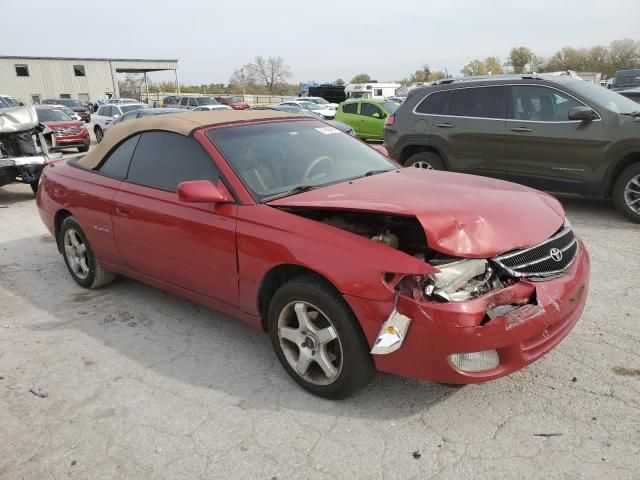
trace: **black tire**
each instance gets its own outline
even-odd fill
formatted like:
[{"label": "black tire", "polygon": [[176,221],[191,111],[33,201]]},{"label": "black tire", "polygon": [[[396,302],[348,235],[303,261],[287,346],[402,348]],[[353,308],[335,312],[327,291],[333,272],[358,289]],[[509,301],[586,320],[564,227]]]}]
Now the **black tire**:
[{"label": "black tire", "polygon": [[38,181],[34,181],[36,182],[32,182],[29,184],[34,195],[38,194],[37,193],[38,187]]},{"label": "black tire", "polygon": [[[60,245],[66,266],[73,279],[82,287],[91,289],[100,287],[112,282],[115,278],[115,273],[104,270],[97,262],[89,243],[82,229],[73,216],[69,216],[63,222],[60,229],[58,241]],[[66,244],[66,235],[76,235],[80,242],[84,247],[84,264],[86,267],[86,275],[81,272],[79,274],[72,265],[73,261],[70,258],[71,253]]]},{"label": "black tire", "polygon": [[102,140],[104,135],[104,133],[100,126],[95,126],[94,128],[94,132],[97,144],[98,142],[99,144]]},{"label": "black tire", "polygon": [[89,150],[89,146],[84,146],[82,147],[77,147],[78,152],[81,153],[85,153]]},{"label": "black tire", "polygon": [[616,208],[630,220],[636,223],[640,223],[640,163],[629,166],[621,173],[616,180],[613,190],[613,197]]},{"label": "black tire", "polygon": [[403,164],[405,167],[424,168],[426,169],[443,170],[445,169],[444,162],[438,154],[431,152],[419,152],[410,156]]},{"label": "black tire", "polygon": [[[278,289],[271,301],[268,312],[268,328],[273,347],[280,362],[289,375],[303,388],[316,395],[335,400],[346,398],[365,386],[371,379],[375,371],[372,360],[365,337],[348,305],[335,289],[320,278],[309,275],[296,278],[286,283]],[[329,326],[333,327],[337,338],[328,343],[337,342],[340,359],[337,376],[329,383],[320,385],[304,378],[291,366],[283,349],[278,327],[280,316],[289,311],[290,306],[303,301],[316,307],[329,321]],[[311,361],[308,372],[313,368],[322,375],[320,365]],[[310,351],[320,351],[320,343],[318,348]],[[301,346],[305,346],[306,340]]]}]

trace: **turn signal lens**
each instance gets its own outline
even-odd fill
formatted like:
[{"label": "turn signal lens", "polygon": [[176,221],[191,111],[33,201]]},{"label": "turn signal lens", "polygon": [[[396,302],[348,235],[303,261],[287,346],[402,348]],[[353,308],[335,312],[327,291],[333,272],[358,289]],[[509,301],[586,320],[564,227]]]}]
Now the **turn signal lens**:
[{"label": "turn signal lens", "polygon": [[387,116],[385,123],[386,126],[391,126],[395,125],[395,114],[392,114]]},{"label": "turn signal lens", "polygon": [[499,356],[496,350],[488,350],[486,351],[463,353],[457,353],[449,355],[449,361],[458,369],[464,372],[481,372],[491,370],[497,368],[499,364]]}]

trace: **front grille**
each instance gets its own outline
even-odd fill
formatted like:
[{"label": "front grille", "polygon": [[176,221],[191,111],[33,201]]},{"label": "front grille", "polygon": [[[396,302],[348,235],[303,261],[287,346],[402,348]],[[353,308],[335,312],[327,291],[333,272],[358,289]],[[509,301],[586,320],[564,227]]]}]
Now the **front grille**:
[{"label": "front grille", "polygon": [[68,128],[58,129],[53,132],[57,136],[61,136],[78,135],[82,132],[82,128],[78,127],[76,128]]},{"label": "front grille", "polygon": [[523,250],[512,252],[496,257],[492,260],[507,274],[516,277],[546,277],[560,274],[567,270],[574,260],[578,250],[577,240],[570,227],[565,227],[558,233],[539,245]]}]

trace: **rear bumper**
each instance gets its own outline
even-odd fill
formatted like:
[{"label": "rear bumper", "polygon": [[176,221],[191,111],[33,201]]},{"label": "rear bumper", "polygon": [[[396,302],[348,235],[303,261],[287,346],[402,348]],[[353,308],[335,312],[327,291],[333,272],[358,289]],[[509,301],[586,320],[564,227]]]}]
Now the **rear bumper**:
[{"label": "rear bumper", "polygon": [[[398,350],[389,354],[373,356],[377,369],[381,371],[424,380],[458,384],[477,383],[495,379],[509,374],[522,368],[540,358],[552,349],[570,332],[584,309],[589,285],[589,257],[581,241],[580,248],[576,259],[568,271],[560,278],[542,282],[521,281],[509,287],[470,301],[449,303],[421,302],[405,296],[399,296],[397,310],[412,320],[404,342]],[[373,345],[381,326],[393,309],[393,302],[376,302],[358,297],[345,296],[364,329],[369,345]],[[458,370],[449,361],[448,356],[455,353],[477,352],[496,349],[500,359],[497,368],[482,372],[471,373]],[[497,317],[481,326],[487,310],[496,306],[524,302],[521,307],[505,315]]]}]

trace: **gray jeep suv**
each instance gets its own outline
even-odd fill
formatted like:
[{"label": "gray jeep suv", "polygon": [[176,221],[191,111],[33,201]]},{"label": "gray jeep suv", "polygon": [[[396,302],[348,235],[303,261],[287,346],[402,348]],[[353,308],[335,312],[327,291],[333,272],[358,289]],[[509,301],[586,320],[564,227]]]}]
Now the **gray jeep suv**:
[{"label": "gray jeep suv", "polygon": [[392,116],[387,117],[384,133],[384,144],[391,156],[406,166],[450,170],[505,179],[546,191],[574,193],[597,198],[613,197],[617,208],[633,221],[640,223],[640,105],[610,90],[571,77],[530,75],[506,76],[497,76],[445,79],[432,85],[411,90],[407,99]]}]

